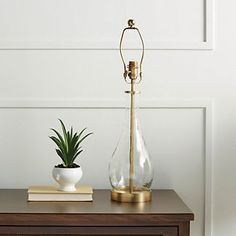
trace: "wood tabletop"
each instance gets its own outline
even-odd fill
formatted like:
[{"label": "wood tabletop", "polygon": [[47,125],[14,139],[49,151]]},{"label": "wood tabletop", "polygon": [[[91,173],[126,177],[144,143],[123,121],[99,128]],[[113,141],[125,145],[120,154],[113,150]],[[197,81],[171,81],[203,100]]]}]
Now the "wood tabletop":
[{"label": "wood tabletop", "polygon": [[194,219],[194,215],[190,210],[173,190],[153,190],[153,197],[152,202],[142,203],[121,203],[110,201],[110,190],[94,190],[93,198],[94,202],[27,202],[27,189],[2,189],[0,192],[0,234],[3,235],[88,235],[146,235],[190,236],[190,221]]},{"label": "wood tabletop", "polygon": [[178,214],[189,215],[190,218],[193,219],[193,214],[189,208],[187,207],[174,190],[153,190],[152,194],[152,201],[147,203],[121,203],[115,202],[110,200],[110,190],[94,190],[93,198],[93,202],[27,202],[27,189],[0,189],[0,214],[8,213],[14,213],[37,214],[44,213],[63,214],[67,213],[70,214]]}]

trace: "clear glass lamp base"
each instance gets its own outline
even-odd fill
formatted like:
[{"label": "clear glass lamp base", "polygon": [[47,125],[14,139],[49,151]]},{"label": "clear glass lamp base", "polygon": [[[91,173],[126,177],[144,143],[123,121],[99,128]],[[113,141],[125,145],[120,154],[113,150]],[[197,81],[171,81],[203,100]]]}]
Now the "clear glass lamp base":
[{"label": "clear glass lamp base", "polygon": [[111,192],[111,198],[113,201],[124,202],[131,202],[135,203],[142,202],[146,202],[151,201],[152,195],[152,194],[151,190],[135,190],[132,192],[129,191],[129,189],[119,190],[112,189]]},{"label": "clear glass lamp base", "polygon": [[132,101],[131,105],[127,106],[125,124],[118,143],[112,155],[109,165],[109,179],[112,187],[111,194],[111,199],[115,201],[122,202],[138,203],[139,202],[147,202],[151,201],[152,192],[150,188],[153,180],[153,168],[150,156],[143,137],[138,117],[138,107],[134,103],[134,93],[128,93],[129,97],[129,102]]}]

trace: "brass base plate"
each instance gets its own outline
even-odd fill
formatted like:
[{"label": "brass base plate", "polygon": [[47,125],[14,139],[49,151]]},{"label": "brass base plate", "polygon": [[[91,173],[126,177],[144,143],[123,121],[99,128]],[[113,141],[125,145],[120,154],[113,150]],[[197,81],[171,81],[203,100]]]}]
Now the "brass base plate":
[{"label": "brass base plate", "polygon": [[116,190],[112,190],[111,193],[111,198],[113,201],[124,202],[131,202],[135,203],[142,202],[146,202],[151,201],[151,195],[152,197],[151,190],[143,190],[137,191],[137,190],[131,193],[128,191]]}]

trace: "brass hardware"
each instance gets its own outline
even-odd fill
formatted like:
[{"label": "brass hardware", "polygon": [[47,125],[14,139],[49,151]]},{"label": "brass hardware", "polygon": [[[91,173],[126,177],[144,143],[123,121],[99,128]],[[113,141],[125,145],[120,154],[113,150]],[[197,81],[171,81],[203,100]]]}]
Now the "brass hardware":
[{"label": "brass hardware", "polygon": [[133,194],[134,184],[133,185],[134,173],[134,124],[135,120],[134,103],[135,96],[134,91],[134,79],[131,79],[131,90],[130,97],[131,95],[130,106],[130,143],[129,160],[129,180],[129,191],[131,195]]},{"label": "brass hardware", "polygon": [[151,201],[152,195],[150,190],[134,190],[131,194],[129,191],[125,190],[112,190],[111,193],[111,199],[114,201],[131,203],[138,203]]},{"label": "brass hardware", "polygon": [[134,20],[133,19],[129,19],[128,21],[128,25],[129,27],[133,27],[135,24]]},{"label": "brass hardware", "polygon": [[136,80],[138,77],[138,62],[136,61],[129,61],[128,70],[128,75],[131,80]]},{"label": "brass hardware", "polygon": [[125,93],[129,94],[133,93],[134,94],[140,94],[142,92],[138,91],[134,91],[132,92],[130,91],[125,91]]},{"label": "brass hardware", "polygon": [[[138,28],[136,26],[135,28],[135,23],[133,19],[129,19],[128,22],[128,26],[130,27],[126,27],[122,32],[121,38],[120,41],[120,45],[119,47],[120,53],[124,68],[124,72],[123,74],[124,78],[127,83],[131,83],[127,80],[127,76],[129,76],[130,79],[129,71],[130,72],[134,65],[135,63],[135,69],[137,66],[137,74],[138,72],[138,62],[134,62],[130,61],[128,66],[126,65],[122,52],[122,46],[124,35],[127,30],[135,30],[137,31],[141,41],[142,47],[142,51],[139,68],[140,68],[139,72],[139,76],[140,78],[134,83],[140,83],[142,79],[142,64],[144,56],[144,42],[140,32]],[[128,71],[127,69],[128,67]]]}]

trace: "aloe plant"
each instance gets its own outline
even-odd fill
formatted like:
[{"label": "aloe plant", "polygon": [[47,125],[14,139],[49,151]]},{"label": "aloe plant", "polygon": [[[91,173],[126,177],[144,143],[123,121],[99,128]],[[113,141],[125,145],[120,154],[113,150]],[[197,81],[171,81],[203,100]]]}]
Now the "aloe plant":
[{"label": "aloe plant", "polygon": [[80,166],[75,163],[74,164],[75,159],[83,152],[81,145],[81,144],[86,138],[92,134],[93,133],[89,133],[83,136],[84,132],[85,132],[86,128],[82,129],[79,133],[75,132],[74,134],[72,126],[70,130],[66,130],[66,128],[63,122],[59,119],[61,126],[63,134],[62,135],[56,130],[52,128],[51,130],[54,131],[57,137],[53,136],[48,137],[57,145],[56,152],[59,156],[61,159],[63,163],[56,166],[56,167],[67,168],[73,168],[78,167]]}]

